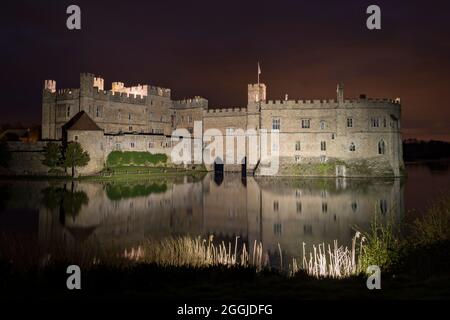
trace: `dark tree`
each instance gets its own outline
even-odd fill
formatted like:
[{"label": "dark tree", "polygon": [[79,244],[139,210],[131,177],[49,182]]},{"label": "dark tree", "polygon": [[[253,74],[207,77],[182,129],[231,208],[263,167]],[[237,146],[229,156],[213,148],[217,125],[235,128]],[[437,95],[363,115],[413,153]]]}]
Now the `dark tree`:
[{"label": "dark tree", "polygon": [[90,157],[87,151],[84,151],[80,144],[76,142],[72,142],[67,145],[67,147],[64,152],[64,156],[63,165],[66,169],[71,167],[71,174],[73,178],[75,175],[75,171],[76,167],[82,167],[87,165],[90,161]]},{"label": "dark tree", "polygon": [[61,165],[62,157],[61,149],[59,145],[55,143],[51,142],[49,142],[44,148],[44,155],[45,157],[42,163],[51,169],[53,169],[56,167]]}]

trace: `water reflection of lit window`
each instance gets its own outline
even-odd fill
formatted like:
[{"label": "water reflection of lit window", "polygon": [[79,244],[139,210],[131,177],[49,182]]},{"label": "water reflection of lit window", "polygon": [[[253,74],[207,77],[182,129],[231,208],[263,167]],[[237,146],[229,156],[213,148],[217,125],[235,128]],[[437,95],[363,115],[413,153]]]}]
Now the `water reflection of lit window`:
[{"label": "water reflection of lit window", "polygon": [[321,197],[324,198],[328,195],[327,194],[326,190],[321,190]]},{"label": "water reflection of lit window", "polygon": [[296,196],[297,197],[301,197],[301,192],[302,194],[301,190],[296,190],[295,194]]},{"label": "water reflection of lit window", "polygon": [[275,223],[274,226],[274,235],[280,236],[282,233],[282,225],[279,223]]},{"label": "water reflection of lit window", "polygon": [[328,207],[326,202],[323,202],[322,205],[322,212],[325,213],[328,211]]},{"label": "water reflection of lit window", "polygon": [[310,236],[313,232],[312,229],[312,225],[304,225],[303,228],[304,234],[309,234]]},{"label": "water reflection of lit window", "polygon": [[273,210],[277,212],[279,209],[279,202],[278,201],[274,201],[273,204]]},{"label": "water reflection of lit window", "polygon": [[352,202],[351,207],[352,211],[355,212],[356,212],[357,208],[357,203],[356,202]]},{"label": "water reflection of lit window", "polygon": [[380,211],[384,216],[387,212],[387,201],[384,199],[383,199],[379,201],[380,209]]},{"label": "water reflection of lit window", "polygon": [[301,213],[302,211],[302,204],[301,202],[297,202],[296,205],[296,209],[297,213]]}]

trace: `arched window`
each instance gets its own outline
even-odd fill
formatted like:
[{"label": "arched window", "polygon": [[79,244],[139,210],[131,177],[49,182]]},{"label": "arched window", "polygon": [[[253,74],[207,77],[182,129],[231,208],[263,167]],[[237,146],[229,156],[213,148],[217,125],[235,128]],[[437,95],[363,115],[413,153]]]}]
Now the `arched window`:
[{"label": "arched window", "polygon": [[378,146],[378,154],[382,155],[385,154],[386,145],[385,144],[384,140],[380,140],[382,141],[379,141]]},{"label": "arched window", "polygon": [[349,149],[352,153],[353,152],[356,150],[356,147],[354,143],[352,141],[349,148]]}]

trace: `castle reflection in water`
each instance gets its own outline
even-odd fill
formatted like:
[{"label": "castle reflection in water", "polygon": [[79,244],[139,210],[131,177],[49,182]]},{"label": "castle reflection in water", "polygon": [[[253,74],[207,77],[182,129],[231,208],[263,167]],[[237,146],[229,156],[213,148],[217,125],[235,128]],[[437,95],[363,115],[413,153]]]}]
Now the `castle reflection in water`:
[{"label": "castle reflection in water", "polygon": [[[253,246],[255,240],[263,243],[263,247],[273,253],[278,252],[278,243],[286,256],[300,256],[303,242],[308,244],[329,243],[336,239],[343,245],[349,245],[354,234],[354,226],[367,230],[376,212],[385,217],[392,215],[398,220],[404,212],[403,187],[400,179],[387,180],[268,178],[243,178],[239,175],[227,174],[222,178],[209,174],[202,178],[180,177],[171,179],[133,182],[82,182],[50,184],[46,182],[15,182],[10,188],[40,189],[27,199],[23,199],[24,193],[17,190],[11,194],[19,202],[39,209],[39,242],[44,246],[50,246],[54,243],[64,244],[68,249],[73,246],[86,245],[107,249],[121,250],[137,246],[149,238],[160,239],[171,236],[189,235],[194,237],[214,235],[214,239],[234,242],[236,236],[249,247]],[[9,205],[16,201],[9,200]]]}]

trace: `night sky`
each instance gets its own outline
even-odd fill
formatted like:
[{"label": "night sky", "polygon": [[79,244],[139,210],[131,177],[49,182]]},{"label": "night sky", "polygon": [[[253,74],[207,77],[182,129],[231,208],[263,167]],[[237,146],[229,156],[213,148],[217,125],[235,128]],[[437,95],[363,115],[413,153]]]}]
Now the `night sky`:
[{"label": "night sky", "polygon": [[[401,97],[403,110],[403,132],[405,138],[440,139],[450,140],[450,1],[444,1],[230,1],[147,1],[18,1],[3,2],[1,8],[1,102],[0,123],[10,122],[30,125],[40,122],[42,85],[45,79],[56,79],[57,88],[78,87],[80,72],[89,72],[104,77],[106,89],[110,89],[112,81],[122,81],[127,85],[147,83],[171,88],[174,99],[200,95],[208,98],[211,107],[246,106],[247,83],[256,82],[257,62],[261,62],[262,74],[261,80],[268,86],[268,99],[282,99],[286,93],[293,99],[335,98],[336,83],[345,83],[345,97],[352,98],[364,93],[371,97]],[[372,4],[380,5],[382,12],[382,30],[372,32],[366,28],[366,7]],[[66,27],[66,7],[74,3],[81,7],[82,27],[81,31],[69,31]]]}]

